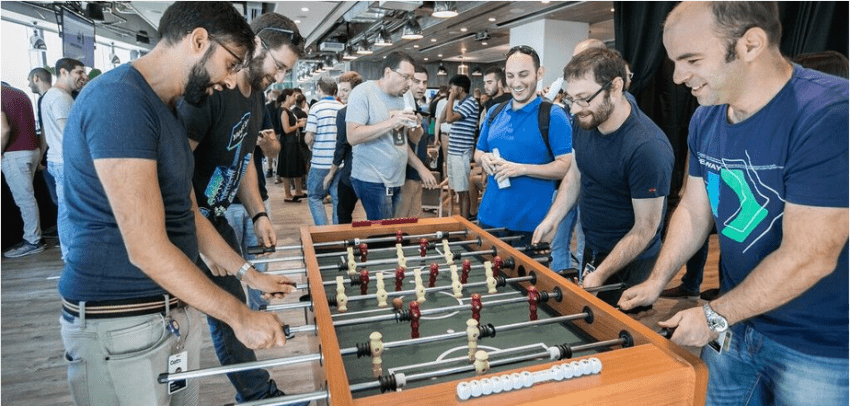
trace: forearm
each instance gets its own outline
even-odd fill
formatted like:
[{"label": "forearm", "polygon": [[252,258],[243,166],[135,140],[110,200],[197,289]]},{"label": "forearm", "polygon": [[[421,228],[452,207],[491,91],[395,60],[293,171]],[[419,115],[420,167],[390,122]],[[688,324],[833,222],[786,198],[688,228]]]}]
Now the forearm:
[{"label": "forearm", "polygon": [[373,125],[362,125],[349,123],[347,126],[347,137],[350,145],[355,145],[376,139],[389,133],[393,128],[393,120],[390,119]]},{"label": "forearm", "polygon": [[602,279],[606,279],[614,275],[625,267],[641,254],[645,250],[655,234],[657,226],[646,225],[635,225],[614,247],[605,259],[596,268],[595,272],[599,272]]},{"label": "forearm", "polygon": [[559,224],[575,205],[580,189],[580,183],[572,180],[569,173],[563,180],[559,187],[558,192],[545,218],[546,220],[550,220],[555,224]]},{"label": "forearm", "polygon": [[418,172],[429,172],[429,170],[408,145],[407,152],[408,158],[407,163],[414,168]]},{"label": "forearm", "polygon": [[311,151],[312,149],[312,145],[314,141],[315,133],[313,132],[306,132],[304,139],[304,141],[307,146]]},{"label": "forearm", "polygon": [[691,207],[683,200],[677,208],[670,220],[664,242],[660,253],[649,279],[662,286],[666,285],[685,263],[696,251],[700,249],[711,231],[714,222],[709,211],[708,216]]},{"label": "forearm", "polygon": [[418,144],[424,134],[424,130],[422,126],[418,125],[417,127],[406,130],[408,131],[407,133],[409,140],[413,142],[414,144]]},{"label": "forearm", "polygon": [[534,164],[517,164],[520,168],[520,176],[527,176],[541,179],[558,180],[563,178],[569,169],[569,164],[563,161],[555,159],[556,160],[547,164],[540,165]]},{"label": "forearm", "polygon": [[238,271],[245,261],[223,238],[218,232],[210,221],[195,207],[194,211],[199,252],[222,269],[226,271],[228,275],[235,275]]}]

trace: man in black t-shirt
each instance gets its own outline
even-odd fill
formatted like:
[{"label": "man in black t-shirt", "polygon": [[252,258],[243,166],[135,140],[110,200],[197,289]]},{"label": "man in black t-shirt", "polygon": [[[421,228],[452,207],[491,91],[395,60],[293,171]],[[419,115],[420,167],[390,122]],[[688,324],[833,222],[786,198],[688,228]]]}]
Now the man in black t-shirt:
[{"label": "man in black t-shirt", "polygon": [[[204,219],[209,221],[234,250],[241,252],[241,244],[225,216],[226,210],[238,195],[247,215],[252,219],[254,233],[262,245],[269,247],[276,245],[276,234],[267,214],[258,186],[258,171],[255,165],[255,150],[260,136],[264,142],[275,137],[272,130],[264,130],[265,107],[263,90],[292,67],[303,51],[303,41],[296,26],[290,19],[275,13],[266,13],[251,22],[251,28],[255,34],[255,52],[247,65],[236,74],[228,89],[217,91],[198,107],[184,102],[178,105],[178,113],[186,129],[195,158],[195,168],[192,181],[197,202]],[[228,377],[235,388],[237,403],[283,395],[265,369],[256,369],[247,371],[229,373]],[[214,346],[221,365],[238,364],[256,361],[255,353],[236,340],[230,327],[218,320],[210,317],[208,321]],[[218,265],[201,256],[197,264],[215,283],[244,303],[246,298],[241,281],[220,271]],[[280,292],[292,291],[291,287],[280,286]]]},{"label": "man in black t-shirt", "polygon": [[[564,100],[573,115],[573,143],[575,163],[565,177],[550,211],[535,231],[532,241],[549,240],[564,216],[578,201],[586,244],[582,262],[583,276],[582,285],[585,289],[622,282],[629,287],[644,281],[651,271],[661,247],[660,236],[674,161],[672,148],[664,133],[627,98],[625,91],[625,61],[617,54],[607,49],[592,48],[576,54],[564,70],[564,77],[567,82],[567,95]],[[612,305],[616,304],[623,290],[599,293],[599,297]]]}]

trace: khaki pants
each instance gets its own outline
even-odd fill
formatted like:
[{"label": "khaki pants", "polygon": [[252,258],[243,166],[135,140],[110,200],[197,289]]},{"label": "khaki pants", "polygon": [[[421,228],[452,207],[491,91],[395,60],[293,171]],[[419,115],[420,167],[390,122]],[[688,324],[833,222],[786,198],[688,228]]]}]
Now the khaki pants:
[{"label": "khaki pants", "polygon": [[422,212],[422,182],[417,180],[406,180],[401,189],[401,200],[394,216],[394,217],[398,218],[419,217]]}]

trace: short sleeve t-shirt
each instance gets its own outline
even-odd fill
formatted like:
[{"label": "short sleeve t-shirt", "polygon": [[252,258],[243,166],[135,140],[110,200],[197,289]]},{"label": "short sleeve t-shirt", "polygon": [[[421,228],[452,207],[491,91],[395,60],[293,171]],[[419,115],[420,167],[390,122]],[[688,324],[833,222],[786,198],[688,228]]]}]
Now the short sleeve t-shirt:
[{"label": "short sleeve t-shirt", "polygon": [[[353,161],[351,177],[362,181],[383,184],[387,187],[399,187],[403,185],[405,180],[405,168],[407,164],[407,152],[408,148],[406,138],[401,145],[395,145],[391,129],[383,134],[369,141],[352,146],[352,155]],[[404,102],[402,97],[394,97],[387,94],[380,89],[375,81],[368,81],[352,90],[347,108],[346,123],[355,123],[363,125],[371,125],[380,123],[390,118],[390,111],[404,109]]]},{"label": "short sleeve t-shirt", "polygon": [[472,96],[467,96],[464,100],[455,107],[454,112],[461,114],[461,119],[452,123],[449,137],[448,152],[451,155],[462,155],[472,150],[474,146],[476,129],[477,130],[479,114],[478,103]]},{"label": "short sleeve t-shirt", "polygon": [[337,112],[344,106],[339,102],[329,96],[322,99],[313,105],[308,116],[305,132],[311,132],[315,135],[312,147],[311,168],[322,169],[330,169],[336,144],[336,120]]},{"label": "short sleeve t-shirt", "polygon": [[[573,142],[575,153],[575,163],[581,174],[581,188],[579,200],[582,226],[587,246],[598,252],[610,253],[618,242],[633,228],[635,221],[632,199],[645,199],[669,196],[674,160],[671,144],[660,128],[634,104],[630,102],[631,113],[619,129],[609,134],[601,134],[597,129],[587,130],[581,128],[577,120],[573,124]],[[637,259],[647,258],[658,254],[661,245],[660,232],[663,227],[663,216],[655,235],[643,253]]]},{"label": "short sleeve t-shirt", "polygon": [[57,122],[62,119],[67,120],[71,111],[74,101],[70,94],[58,88],[54,87],[46,92],[42,100],[42,115],[44,127],[43,130],[49,149],[47,153],[47,161],[59,164],[63,163],[63,131],[59,126]]},{"label": "short sleeve t-shirt", "polygon": [[[703,179],[718,233],[721,255],[721,292],[727,292],[739,285],[766,257],[779,248],[783,237],[783,216],[786,203],[808,206],[848,208],[848,81],[794,65],[792,78],[769,103],[751,117],[739,123],[729,124],[726,117],[728,105],[700,107],[692,118],[689,139],[690,159],[689,174]],[[779,308],[746,321],[758,331],[779,343],[804,353],[820,356],[846,358],[848,350],[848,248],[846,241],[834,271],[802,294]],[[776,281],[777,287],[785,281]]]},{"label": "short sleeve t-shirt", "polygon": [[67,181],[65,189],[69,226],[62,229],[61,241],[69,246],[65,267],[59,281],[59,292],[63,298],[88,301],[129,299],[161,295],[166,292],[138,268],[131,264],[113,212],[94,166],[95,159],[130,158],[155,161],[159,186],[164,207],[166,233],[170,241],[193,262],[199,255],[192,204],[190,199],[193,158],[185,131],[173,110],[163,103],[138,71],[128,63],[103,74],[86,86],[77,99],[77,106],[69,117],[65,132],[65,151],[71,159],[64,166]]},{"label": "short sleeve t-shirt", "polygon": [[35,125],[35,119],[31,101],[23,91],[8,86],[3,82],[2,89],[2,111],[7,117],[8,123],[10,127],[10,138],[6,147],[6,152],[23,151],[28,151],[35,150],[39,148]]},{"label": "short sleeve t-shirt", "polygon": [[189,137],[199,143],[194,152],[195,160],[195,170],[193,181],[196,196],[201,213],[208,217],[223,216],[226,209],[234,200],[240,183],[253,155],[259,133],[263,126],[265,111],[262,92],[253,91],[251,96],[246,98],[239,89],[227,89],[222,91],[217,91],[200,106],[196,107],[182,100],[178,105],[178,113]]}]

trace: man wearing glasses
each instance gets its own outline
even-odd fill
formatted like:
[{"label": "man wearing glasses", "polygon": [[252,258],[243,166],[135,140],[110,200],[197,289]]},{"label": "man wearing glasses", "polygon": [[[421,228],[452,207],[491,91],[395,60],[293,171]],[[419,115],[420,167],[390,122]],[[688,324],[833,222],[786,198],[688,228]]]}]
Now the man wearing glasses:
[{"label": "man wearing glasses", "polygon": [[407,137],[410,132],[421,137],[424,130],[420,124],[420,120],[412,109],[406,111],[403,95],[409,89],[414,73],[414,60],[402,51],[388,54],[382,66],[382,77],[378,80],[364,83],[351,91],[346,117],[348,142],[352,145],[353,162],[351,176],[352,185],[365,210],[369,221],[392,218],[400,202],[400,190],[405,181],[405,167],[410,163],[418,172],[426,188],[436,187],[436,179],[408,146]]},{"label": "man wearing glasses", "polygon": [[[548,240],[565,214],[578,202],[585,239],[585,247],[581,268],[583,272],[582,285],[585,289],[621,282],[630,287],[644,281],[651,271],[661,247],[660,237],[674,160],[672,148],[664,133],[625,96],[626,63],[618,54],[605,48],[590,48],[574,56],[564,70],[567,92],[565,101],[573,115],[573,141],[576,163],[564,179],[553,207],[535,232],[535,240]],[[599,297],[612,305],[616,304],[623,291],[600,292]]]},{"label": "man wearing glasses", "polygon": [[[234,251],[240,252],[247,248],[246,241],[270,247],[276,245],[276,235],[260,192],[255,159],[259,159],[257,153],[257,142],[277,142],[273,131],[263,124],[265,110],[263,90],[293,66],[303,51],[303,44],[296,25],[288,18],[276,13],[265,13],[251,22],[251,30],[255,32],[253,54],[246,57],[233,76],[235,87],[214,92],[204,103],[195,105],[185,100],[178,105],[178,114],[186,129],[190,146],[194,150],[195,164],[192,182],[203,222],[209,222]],[[214,348],[222,365],[257,361],[254,352],[236,339],[233,330],[222,320],[209,316],[208,321]],[[236,401],[243,402],[283,395],[265,369],[257,369],[227,374],[237,392]],[[244,303],[246,299],[240,279],[229,274],[212,260],[204,255],[196,263],[214,283]],[[257,301],[262,301],[261,295],[249,288],[252,307],[256,308]],[[284,284],[276,291],[285,291]],[[231,208],[240,209],[236,214]]]},{"label": "man wearing glasses", "polygon": [[251,311],[243,302],[215,285],[193,264],[201,251],[229,274],[237,274],[254,287],[269,292],[280,292],[283,278],[256,273],[201,217],[191,190],[193,157],[184,128],[175,115],[176,100],[182,95],[188,103],[200,104],[214,90],[233,85],[233,70],[253,49],[253,34],[242,16],[228,2],[176,2],[164,12],[159,27],[161,40],[147,56],[109,71],[82,90],[66,124],[64,146],[66,187],[69,226],[61,232],[69,253],[58,285],[63,304],[60,321],[72,397],[77,404],[179,405],[198,403],[199,387],[197,380],[161,384],[156,381],[159,373],[199,368],[202,312],[227,323],[234,330],[234,337],[250,348],[266,348],[286,344],[280,321],[274,314]]},{"label": "man wearing glasses", "polygon": [[505,67],[506,83],[513,99],[496,114],[495,111],[501,104],[491,108],[482,127],[474,156],[475,160],[489,176],[488,185],[478,211],[478,219],[482,228],[497,227],[507,228],[510,233],[524,237],[514,244],[518,246],[528,245],[535,229],[552,203],[556,181],[563,178],[572,163],[571,131],[566,113],[558,106],[550,105],[548,141],[544,139],[539,127],[538,118],[542,100],[536,93],[536,84],[543,75],[544,69],[535,50],[527,46],[518,46],[509,50]]}]

